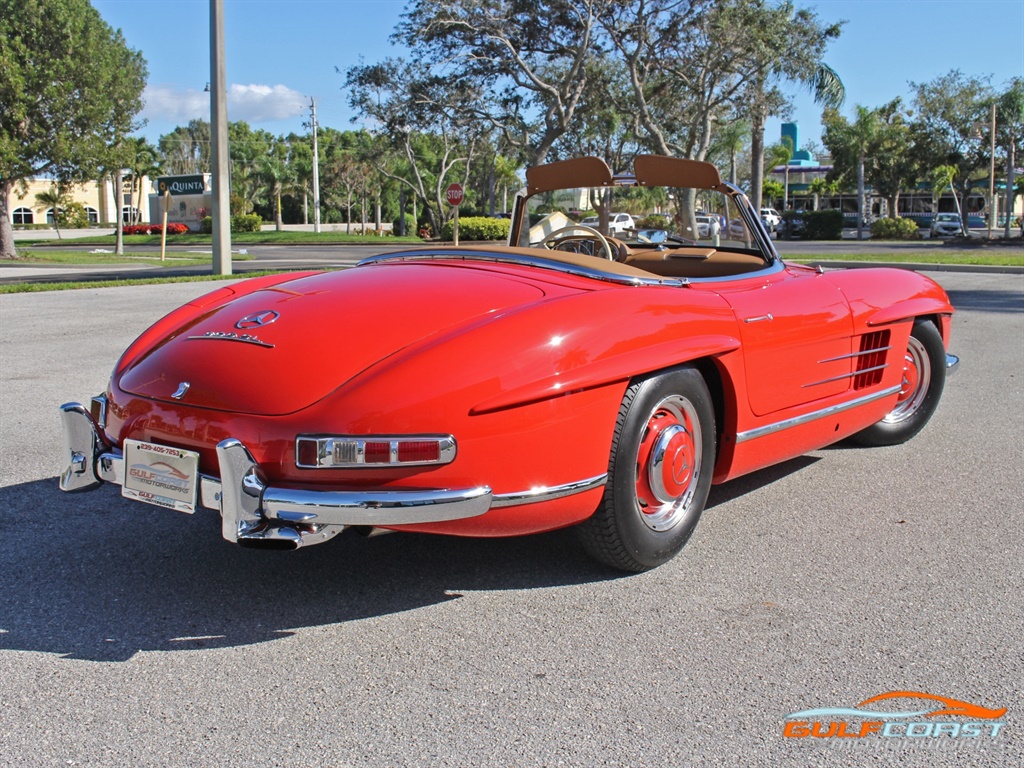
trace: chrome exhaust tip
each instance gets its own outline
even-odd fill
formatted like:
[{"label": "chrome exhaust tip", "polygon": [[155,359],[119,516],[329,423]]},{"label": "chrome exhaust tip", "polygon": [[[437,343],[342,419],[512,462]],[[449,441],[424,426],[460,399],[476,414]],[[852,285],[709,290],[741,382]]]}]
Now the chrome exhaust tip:
[{"label": "chrome exhaust tip", "polygon": [[291,525],[266,522],[239,533],[235,543],[241,546],[253,549],[288,551],[325,542],[344,530],[346,526],[328,525]]}]

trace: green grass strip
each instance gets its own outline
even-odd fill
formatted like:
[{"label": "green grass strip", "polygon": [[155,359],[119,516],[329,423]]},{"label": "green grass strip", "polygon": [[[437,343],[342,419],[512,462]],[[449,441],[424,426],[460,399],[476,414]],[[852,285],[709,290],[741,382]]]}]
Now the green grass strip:
[{"label": "green grass strip", "polygon": [[[281,231],[256,232],[232,233],[231,238],[232,244],[308,244],[312,245],[341,244],[370,244],[377,245],[394,243],[423,244],[423,240],[414,236],[406,236],[348,235],[343,232],[303,232]],[[17,241],[17,246],[60,245],[95,245],[114,246],[116,238],[114,234],[55,240],[27,239]],[[166,241],[167,245],[212,245],[212,234],[168,235]],[[160,235],[123,235],[123,245],[160,245],[161,239]]]},{"label": "green grass strip", "polygon": [[[97,266],[120,265],[142,265],[162,267],[198,266],[211,264],[211,258],[209,254],[193,255],[182,255],[181,251],[167,255],[165,260],[161,261],[158,254],[145,253],[99,254],[88,251],[73,251],[38,249],[24,249],[16,263],[21,264],[56,264]],[[249,255],[233,254],[232,261],[249,261],[255,257]]]},{"label": "green grass strip", "polygon": [[1024,266],[1024,252],[1006,249],[999,251],[972,252],[968,251],[947,252],[931,251],[863,253],[842,253],[802,254],[783,255],[784,260],[805,263],[812,262],[842,261],[897,263],[908,263],[993,266]]}]

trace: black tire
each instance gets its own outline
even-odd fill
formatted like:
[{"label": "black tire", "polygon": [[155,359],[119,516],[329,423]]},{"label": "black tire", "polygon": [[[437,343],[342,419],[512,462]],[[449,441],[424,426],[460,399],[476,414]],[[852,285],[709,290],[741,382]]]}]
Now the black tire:
[{"label": "black tire", "polygon": [[946,370],[946,355],[940,334],[933,323],[924,319],[916,319],[904,355],[904,371],[903,386],[896,406],[882,420],[849,438],[854,443],[872,447],[896,445],[905,442],[920,432],[930,419],[938,405],[944,386]]},{"label": "black tire", "polygon": [[642,572],[661,565],[678,553],[693,533],[707,500],[715,459],[716,434],[713,402],[705,382],[698,370],[686,367],[645,378],[631,385],[624,396],[614,433],[604,498],[593,516],[577,527],[583,546],[591,556],[610,567],[631,572]]}]

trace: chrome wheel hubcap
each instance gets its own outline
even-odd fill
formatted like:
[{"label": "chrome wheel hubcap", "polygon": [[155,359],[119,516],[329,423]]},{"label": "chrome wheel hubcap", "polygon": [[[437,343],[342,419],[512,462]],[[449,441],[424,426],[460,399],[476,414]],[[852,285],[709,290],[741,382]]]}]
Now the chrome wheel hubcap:
[{"label": "chrome wheel hubcap", "polygon": [[931,375],[931,370],[928,353],[921,341],[911,335],[906,353],[905,352],[902,384],[895,408],[883,418],[883,422],[893,424],[901,422],[912,416],[920,408],[929,390]]},{"label": "chrome wheel hubcap", "polygon": [[664,398],[653,410],[648,419],[637,453],[635,481],[635,502],[645,524],[654,531],[665,531],[673,528],[689,516],[700,472],[702,435],[696,410],[690,401],[677,395]]}]

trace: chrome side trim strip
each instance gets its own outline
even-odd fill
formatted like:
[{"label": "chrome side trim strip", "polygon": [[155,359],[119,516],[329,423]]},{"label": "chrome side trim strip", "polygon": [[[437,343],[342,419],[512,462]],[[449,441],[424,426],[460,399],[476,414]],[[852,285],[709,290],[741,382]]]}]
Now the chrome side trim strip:
[{"label": "chrome side trim strip", "polygon": [[826,379],[802,385],[803,388],[813,387],[821,384],[830,383],[841,380],[851,378],[867,373],[888,368],[889,364],[883,364],[877,366],[861,369]]},{"label": "chrome side trim strip", "polygon": [[887,346],[883,347],[877,348],[839,356],[818,361],[820,363],[825,363],[832,362],[868,355],[891,350],[892,346]]},{"label": "chrome side trim strip", "polygon": [[492,500],[491,507],[504,507],[536,503],[553,500],[580,493],[604,486],[607,481],[607,473],[584,480],[559,486],[547,487],[539,487],[520,492],[495,495]]},{"label": "chrome side trim strip", "polygon": [[736,444],[778,432],[864,405],[897,393],[902,389],[899,384],[886,389],[842,403],[778,422],[736,434]]},{"label": "chrome side trim strip", "polygon": [[960,361],[958,356],[946,353],[946,375],[948,376],[954,373],[957,369]]}]

